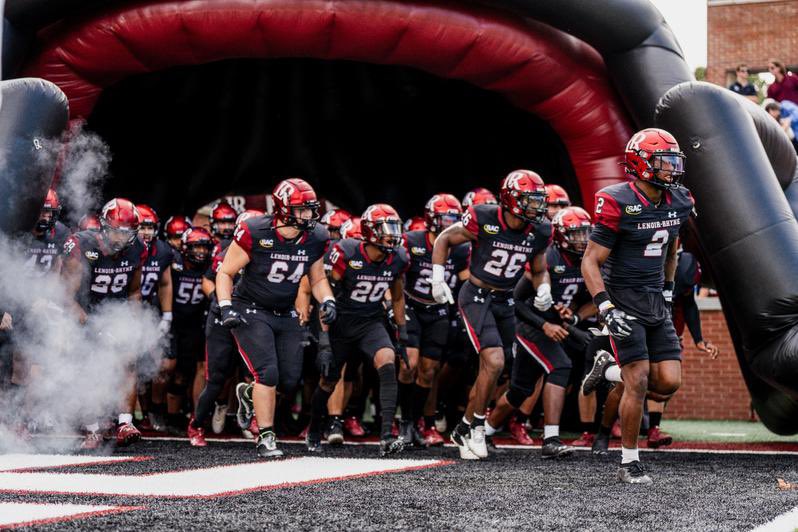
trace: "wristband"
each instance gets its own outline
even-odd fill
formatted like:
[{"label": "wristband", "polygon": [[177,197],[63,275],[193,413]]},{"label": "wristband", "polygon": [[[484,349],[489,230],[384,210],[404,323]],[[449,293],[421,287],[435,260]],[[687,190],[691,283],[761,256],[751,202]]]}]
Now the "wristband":
[{"label": "wristband", "polygon": [[431,278],[432,282],[445,282],[445,266],[438,264],[432,264],[432,276]]},{"label": "wristband", "polygon": [[335,301],[335,297],[329,295],[325,297],[324,297],[321,303],[325,303],[328,301]]},{"label": "wristband", "polygon": [[167,321],[172,321],[173,317],[173,314],[170,310],[170,312],[163,312],[161,318],[162,320]]},{"label": "wristband", "polygon": [[231,300],[220,300],[218,303],[218,304],[220,308],[224,308],[232,305]]},{"label": "wristband", "polygon": [[601,311],[603,311],[602,305],[606,303],[612,305],[609,295],[606,291],[602,291],[593,296],[593,301],[597,308]]},{"label": "wristband", "polygon": [[577,313],[573,313],[572,317],[571,326],[575,326],[577,325],[579,321],[579,317]]},{"label": "wristband", "polygon": [[673,291],[675,287],[675,281],[665,281],[664,284],[663,291]]}]

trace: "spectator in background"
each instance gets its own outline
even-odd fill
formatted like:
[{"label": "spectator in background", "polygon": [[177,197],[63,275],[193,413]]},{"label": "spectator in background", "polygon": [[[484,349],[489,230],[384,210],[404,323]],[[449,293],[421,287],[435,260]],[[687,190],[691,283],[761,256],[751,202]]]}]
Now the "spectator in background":
[{"label": "spectator in background", "polygon": [[767,88],[767,96],[779,102],[787,100],[798,104],[798,78],[792,72],[788,72],[784,64],[778,60],[773,59],[769,61],[768,69],[770,73],[774,75],[775,81]]},{"label": "spectator in background", "polygon": [[798,105],[789,100],[785,100],[780,103],[774,100],[768,98],[763,103],[764,109],[779,123],[798,152],[798,142],[795,141],[798,137]]},{"label": "spectator in background", "polygon": [[755,86],[749,82],[749,72],[748,67],[744,64],[739,64],[736,69],[736,81],[728,88],[732,91],[743,96],[756,103],[758,103],[758,95]]}]

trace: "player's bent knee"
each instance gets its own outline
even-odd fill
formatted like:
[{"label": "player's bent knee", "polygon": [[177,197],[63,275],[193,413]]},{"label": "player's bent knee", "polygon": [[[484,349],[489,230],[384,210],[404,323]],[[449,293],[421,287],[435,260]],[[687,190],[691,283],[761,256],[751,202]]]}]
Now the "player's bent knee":
[{"label": "player's bent knee", "polygon": [[523,388],[513,384],[511,384],[506,394],[506,398],[509,405],[516,409],[520,408],[524,401],[533,394],[534,390]]},{"label": "player's bent knee", "polygon": [[258,382],[263,385],[273,387],[278,385],[279,379],[279,371],[277,365],[268,365],[264,368],[258,370]]},{"label": "player's bent knee", "polygon": [[570,376],[571,367],[558,367],[553,370],[547,377],[547,383],[559,386],[564,388],[567,387]]},{"label": "player's bent knee", "polygon": [[384,365],[389,364],[393,364],[396,356],[393,350],[389,348],[381,348],[376,352],[374,359],[374,366],[378,369]]},{"label": "player's bent knee", "polygon": [[502,349],[497,347],[498,348],[491,348],[483,350],[481,354],[482,363],[488,371],[497,375],[504,370],[505,357]]}]

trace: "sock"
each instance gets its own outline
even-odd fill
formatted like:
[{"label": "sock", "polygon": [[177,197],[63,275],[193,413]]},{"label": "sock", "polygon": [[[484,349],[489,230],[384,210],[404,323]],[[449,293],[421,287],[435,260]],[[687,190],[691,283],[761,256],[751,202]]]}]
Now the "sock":
[{"label": "sock", "polygon": [[260,438],[264,438],[266,434],[266,433],[273,432],[273,426],[269,426],[269,427],[258,428]]},{"label": "sock", "polygon": [[528,419],[528,415],[523,413],[523,412],[518,411],[515,416],[516,421],[521,424],[525,424]]},{"label": "sock", "polygon": [[609,427],[605,427],[602,423],[599,427],[598,433],[601,435],[606,436],[610,436],[611,432],[611,426]]},{"label": "sock", "polygon": [[544,440],[555,437],[559,437],[559,425],[544,425]]},{"label": "sock", "polygon": [[391,436],[393,420],[395,415],[396,409],[398,387],[397,383],[395,365],[393,364],[388,364],[381,366],[378,370],[379,382],[380,386],[379,391],[379,398],[381,409],[381,437]]},{"label": "sock", "polygon": [[413,422],[423,416],[424,409],[431,389],[422,387],[417,384],[414,384],[413,397],[412,410]]},{"label": "sock", "polygon": [[96,422],[91,424],[87,424],[85,427],[88,432],[95,433],[99,431],[99,423]]},{"label": "sock", "polygon": [[493,427],[488,423],[490,422],[485,421],[485,432],[487,436],[493,436],[497,431],[497,429]]},{"label": "sock", "polygon": [[472,428],[474,428],[480,426],[484,426],[485,424],[486,419],[484,415],[479,415],[475,413],[474,415],[473,413],[473,419],[471,424]]},{"label": "sock", "polygon": [[588,422],[581,422],[583,432],[588,432],[586,433],[594,434],[595,432],[595,424],[592,420]]},{"label": "sock", "polygon": [[412,410],[414,386],[414,383],[404,383],[400,381],[397,383],[398,389],[398,402],[401,413],[401,420],[405,422],[409,421],[413,421],[413,414]]},{"label": "sock", "polygon": [[133,415],[129,413],[120,413],[118,417],[118,423],[121,424],[129,423],[132,424],[133,420]]},{"label": "sock", "polygon": [[622,446],[622,464],[631,463],[629,462],[639,461],[639,453],[637,448],[632,449],[628,449]]},{"label": "sock", "polygon": [[649,428],[656,427],[660,426],[662,416],[662,412],[649,412]]},{"label": "sock", "polygon": [[471,423],[464,416],[456,427],[455,430],[461,435],[466,435],[470,433]]},{"label": "sock", "polygon": [[604,377],[607,381],[614,382],[622,382],[621,369],[618,365],[612,364],[614,365],[609,366],[605,371]]},{"label": "sock", "polygon": [[327,402],[331,394],[320,387],[318,385],[311,399],[311,418],[308,432],[317,435],[320,433],[321,425],[323,419],[327,411]]}]

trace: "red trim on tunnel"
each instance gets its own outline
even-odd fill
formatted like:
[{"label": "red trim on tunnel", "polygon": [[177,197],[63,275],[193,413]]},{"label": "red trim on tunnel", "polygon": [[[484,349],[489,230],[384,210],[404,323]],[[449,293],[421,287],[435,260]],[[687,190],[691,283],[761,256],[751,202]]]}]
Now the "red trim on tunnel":
[{"label": "red trim on tunnel", "polygon": [[[593,193],[604,186],[626,180],[619,164],[624,147],[632,132],[630,120],[610,84],[601,56],[586,43],[541,23],[507,16],[482,8],[387,0],[197,0],[186,2],[153,0],[110,10],[91,17],[60,23],[40,33],[39,51],[23,69],[24,75],[44,78],[57,84],[69,97],[71,118],[88,117],[104,88],[132,75],[160,70],[180,65],[200,64],[230,58],[249,57],[258,58],[307,57],[402,65],[416,68],[444,78],[461,79],[485,89],[503,94],[509,101],[549,122],[567,147],[580,184],[585,207],[592,211]],[[543,176],[556,183],[562,176]]]}]

